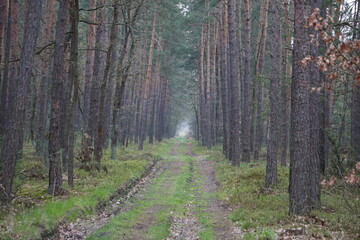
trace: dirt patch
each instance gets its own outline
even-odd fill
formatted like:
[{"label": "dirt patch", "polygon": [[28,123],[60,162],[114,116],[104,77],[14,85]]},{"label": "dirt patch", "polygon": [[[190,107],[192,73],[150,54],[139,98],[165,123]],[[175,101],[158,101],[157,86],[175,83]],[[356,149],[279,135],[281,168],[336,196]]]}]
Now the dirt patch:
[{"label": "dirt patch", "polygon": [[131,240],[135,240],[144,239],[144,236],[146,236],[150,227],[156,223],[156,219],[155,217],[157,213],[163,210],[166,206],[162,205],[155,204],[144,212],[139,218],[140,221],[135,224],[134,226],[121,236],[122,239]]},{"label": "dirt patch", "polygon": [[228,217],[231,212],[225,203],[216,198],[215,194],[219,186],[215,176],[215,167],[213,162],[206,160],[205,156],[196,156],[192,151],[192,144],[188,143],[187,150],[190,155],[196,157],[196,160],[198,163],[200,173],[203,177],[203,181],[204,180],[202,189],[206,194],[210,195],[209,199],[210,205],[208,211],[211,215],[214,222],[214,231],[216,239],[223,240],[230,240],[241,239],[242,235],[241,228],[235,225]]},{"label": "dirt patch", "polygon": [[170,155],[173,156],[177,156],[178,152],[177,154],[177,150],[180,144],[179,142],[176,142],[169,152]]},{"label": "dirt patch", "polygon": [[[139,220],[130,228],[125,230],[125,233],[120,237],[121,239],[132,240],[147,239],[148,232],[151,226],[156,225],[156,217],[159,212],[163,211],[168,208],[168,205],[155,204],[146,210],[137,218]],[[167,191],[174,186],[176,177],[182,172],[185,163],[181,161],[170,161],[165,163],[164,169],[168,171],[166,174],[164,181],[160,185],[158,190],[159,194],[163,194],[167,192]],[[170,150],[169,154],[175,157],[178,156],[178,149],[179,143],[176,143]]]},{"label": "dirt patch", "polygon": [[191,142],[189,143],[187,143],[186,148],[186,150],[185,155],[192,156],[192,157],[196,157],[197,155],[193,153],[193,146]]},{"label": "dirt patch", "polygon": [[[220,240],[224,239],[231,240],[237,239],[241,239],[241,231],[240,227],[236,226],[228,217],[231,212],[227,205],[219,200],[214,196],[210,201],[210,208],[208,209],[212,216],[215,224],[214,230],[216,238]],[[203,189],[206,193],[210,194],[214,194],[218,188],[219,184],[217,182],[215,178],[215,168],[213,162],[204,159],[204,158],[200,156],[196,158],[199,161],[200,171],[204,178],[204,184]]]},{"label": "dirt patch", "polygon": [[170,218],[171,224],[169,237],[165,240],[176,240],[180,239],[187,240],[195,240],[199,239],[199,233],[201,229],[201,225],[199,222],[192,209],[193,208],[193,204],[191,202],[187,204],[187,210],[184,214],[183,216],[171,216]]}]

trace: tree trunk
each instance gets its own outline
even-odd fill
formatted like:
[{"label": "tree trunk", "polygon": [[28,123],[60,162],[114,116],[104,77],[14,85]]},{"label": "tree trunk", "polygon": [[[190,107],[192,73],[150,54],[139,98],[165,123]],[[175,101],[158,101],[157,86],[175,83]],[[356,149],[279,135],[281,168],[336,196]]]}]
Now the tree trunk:
[{"label": "tree trunk", "polygon": [[282,68],[283,74],[281,89],[281,100],[280,107],[281,105],[280,114],[281,115],[280,122],[280,144],[279,148],[280,154],[280,161],[282,166],[287,166],[287,152],[289,141],[289,121],[290,101],[290,96],[289,80],[291,76],[291,65],[290,61],[289,50],[287,50],[291,48],[291,29],[289,15],[289,4],[286,0],[284,3],[284,25],[285,25],[283,41],[284,42],[282,51],[283,53],[283,59],[282,63],[283,69]]},{"label": "tree trunk", "polygon": [[[351,138],[352,148],[354,152],[354,159],[356,162],[360,162],[360,88],[359,83],[358,83],[353,86],[352,96],[351,127]],[[357,39],[360,39],[360,25],[359,12],[358,11],[357,14],[356,19],[358,22],[358,30],[356,36]],[[358,10],[359,11],[360,7],[358,5]]]},{"label": "tree trunk", "polygon": [[[87,139],[88,144],[87,149],[89,149],[94,145],[94,150],[99,141],[98,129],[99,125],[100,117],[100,113],[99,111],[100,107],[102,82],[104,77],[105,53],[101,50],[103,50],[106,43],[106,39],[105,16],[104,18],[105,13],[104,8],[101,7],[105,5],[105,0],[98,0],[96,6],[101,8],[97,10],[96,19],[98,26],[96,27],[95,42],[95,49],[92,80],[91,87],[90,112],[88,126],[89,126]],[[99,156],[94,155],[94,160],[97,161]],[[98,161],[97,165],[98,169],[100,167]]]},{"label": "tree trunk", "polygon": [[212,139],[211,143],[213,147],[216,145],[218,141],[219,132],[220,106],[220,93],[218,73],[218,65],[217,67],[218,60],[217,55],[218,57],[218,50],[219,46],[218,42],[219,34],[219,23],[217,22],[214,26],[214,32],[215,34],[214,39],[212,45],[213,47],[212,54],[211,67],[212,65],[211,78],[211,107],[211,121],[212,135]]},{"label": "tree trunk", "polygon": [[227,8],[227,4],[224,4],[224,8],[222,26],[221,28],[222,34],[221,38],[219,39],[221,48],[221,59],[220,61],[221,65],[220,72],[221,80],[220,84],[221,88],[221,94],[222,114],[222,118],[223,140],[223,152],[226,157],[229,158],[230,149],[229,148],[230,143],[229,140],[229,107],[228,103],[230,102],[228,92],[229,92],[228,87],[228,60],[227,62],[228,56],[228,52],[227,45],[228,47],[227,38],[227,30],[228,25]]},{"label": "tree trunk", "polygon": [[[153,144],[154,143],[155,125],[155,118],[157,110],[156,105],[156,96],[158,91],[157,91],[159,87],[160,77],[161,62],[160,59],[158,59],[155,67],[154,74],[154,78],[155,80],[153,84],[152,85],[152,92],[150,101],[151,107],[151,111],[149,129],[149,144]],[[162,49],[162,45],[161,40],[159,40],[157,50],[158,53],[161,53]]]},{"label": "tree trunk", "polygon": [[243,83],[243,101],[242,122],[242,162],[250,162],[250,124],[251,126],[250,119],[251,107],[250,102],[251,80],[250,72],[251,60],[250,62],[251,56],[250,54],[251,50],[251,10],[252,0],[245,0],[245,59],[245,69]]},{"label": "tree trunk", "polygon": [[[89,118],[90,112],[90,104],[92,85],[92,80],[94,64],[94,58],[95,38],[95,34],[96,30],[95,25],[89,25],[87,33],[87,46],[88,50],[86,51],[85,74],[85,85],[84,89],[83,110],[83,136],[82,141],[85,148],[90,145],[89,139],[86,135],[90,134]],[[90,11],[89,16],[89,22],[95,22],[96,18],[95,11]],[[96,9],[96,0],[90,0],[89,7],[91,9]]]},{"label": "tree trunk", "polygon": [[[5,25],[6,25],[8,1],[6,0],[0,0],[0,63],[2,63],[3,59],[4,47],[3,46],[4,41]],[[2,74],[3,72],[2,64],[0,64],[0,109],[4,109],[2,103],[1,103],[3,95],[2,87],[4,84],[3,79],[4,79]],[[0,137],[2,137],[4,129],[4,120],[5,114],[3,110],[0,114]]]},{"label": "tree trunk", "polygon": [[206,118],[205,103],[206,99],[205,94],[205,79],[204,66],[205,46],[205,28],[203,25],[201,30],[200,49],[200,84],[199,91],[200,89],[199,99],[199,103],[200,121],[200,125],[201,141],[203,146],[207,145],[206,144],[207,133],[206,126]]},{"label": "tree trunk", "polygon": [[212,138],[211,129],[211,37],[212,33],[211,32],[210,13],[210,4],[209,0],[205,0],[205,9],[207,10],[208,22],[207,22],[205,27],[206,37],[205,41],[206,51],[205,50],[206,56],[206,76],[205,83],[206,81],[205,94],[205,126],[206,136],[205,140],[205,144],[207,148],[211,148],[211,142]]},{"label": "tree trunk", "polygon": [[18,158],[18,151],[21,147],[23,135],[25,115],[25,110],[28,88],[31,84],[32,69],[35,55],[35,51],[40,25],[41,11],[37,11],[42,7],[42,1],[37,1],[27,0],[27,12],[25,21],[24,32],[20,62],[20,70],[17,82],[17,89],[15,103],[15,107],[9,118],[8,125],[6,129],[3,147],[1,155],[2,171],[2,177],[0,183],[4,189],[4,191],[0,191],[0,202],[8,202],[11,198],[12,186],[15,170],[16,161]]},{"label": "tree trunk", "polygon": [[239,98],[239,82],[237,78],[237,71],[238,49],[236,35],[236,9],[235,0],[229,0],[228,3],[229,30],[229,48],[230,60],[229,64],[230,72],[229,86],[230,90],[230,117],[229,121],[230,137],[230,152],[229,157],[231,162],[234,166],[238,166],[240,163],[240,148],[239,150],[240,142],[240,136],[239,132],[240,128]]},{"label": "tree trunk", "polygon": [[117,38],[118,32],[118,26],[117,26],[119,15],[118,10],[119,0],[116,0],[113,5],[114,9],[114,13],[113,20],[111,27],[110,40],[109,46],[107,52],[106,62],[103,79],[101,83],[100,89],[101,91],[100,95],[99,114],[99,119],[97,125],[97,140],[95,143],[95,149],[94,153],[96,162],[100,167],[100,161],[102,156],[103,140],[104,129],[105,107],[105,98],[107,86],[110,70],[111,64],[114,62],[115,54],[114,50],[116,45],[115,42]]},{"label": "tree trunk", "polygon": [[11,114],[14,106],[14,101],[16,97],[16,93],[18,68],[18,62],[16,61],[19,57],[19,28],[18,23],[19,7],[18,0],[12,0],[14,1],[9,1],[8,6],[7,21],[5,29],[4,60],[4,66],[2,86],[1,92],[0,107],[2,110],[0,113],[0,133],[8,127],[7,120]]},{"label": "tree trunk", "polygon": [[61,157],[61,123],[62,95],[62,91],[64,84],[64,67],[65,37],[68,13],[68,6],[69,0],[61,0],[58,12],[58,18],[56,26],[54,58],[54,63],[52,75],[51,100],[51,108],[49,142],[49,180],[48,193],[52,195],[58,195],[62,193],[62,180]]},{"label": "tree trunk", "polygon": [[[47,146],[48,140],[46,136],[46,133],[48,129],[48,113],[49,87],[51,70],[52,70],[48,63],[52,63],[52,55],[53,53],[52,48],[43,51],[39,65],[40,71],[40,84],[39,93],[38,112],[38,116],[36,136],[36,150],[37,154],[44,156],[44,161],[47,167],[49,163],[48,152]],[[54,31],[55,15],[54,8],[55,10],[56,0],[47,0],[45,17],[44,18],[45,24],[40,34],[39,41],[42,47],[49,44],[54,40]]]},{"label": "tree trunk", "polygon": [[[309,180],[308,187],[309,185],[309,197],[311,202],[310,205],[311,209],[320,208],[320,158],[319,158],[321,149],[320,148],[320,133],[321,131],[320,120],[322,108],[321,106],[320,97],[321,91],[317,91],[321,88],[323,83],[321,78],[319,69],[317,65],[311,62],[310,67],[310,88],[311,86],[310,95],[310,157],[308,178]],[[316,58],[319,56],[319,48],[317,44],[311,43],[310,46],[310,55]],[[321,8],[321,0],[313,0],[312,3],[312,11],[316,8]],[[310,30],[310,34],[319,35],[315,30]]]},{"label": "tree trunk", "polygon": [[[165,77],[161,77],[161,92],[159,102],[160,100],[159,107],[158,119],[157,134],[157,140],[161,142],[165,134],[165,110],[167,102],[167,91],[168,79]],[[196,111],[195,110],[196,117],[198,120],[198,115]]]},{"label": "tree trunk", "polygon": [[267,159],[265,184],[268,187],[277,183],[277,169],[278,143],[279,117],[279,92],[281,73],[282,51],[281,38],[281,34],[280,25],[275,23],[281,22],[279,11],[281,9],[281,5],[278,0],[274,0],[271,5],[272,19],[272,25],[270,29],[271,48],[270,51],[271,71],[270,78],[269,101],[270,112],[269,113],[269,129],[267,143]]},{"label": "tree trunk", "polygon": [[269,0],[265,0],[262,6],[261,12],[260,23],[260,29],[258,35],[258,49],[256,57],[255,72],[255,78],[257,82],[256,95],[256,100],[257,104],[255,125],[256,129],[255,133],[254,154],[254,159],[255,161],[259,160],[259,155],[261,151],[263,135],[263,123],[262,119],[263,111],[263,81],[262,77],[264,59],[265,45],[267,38],[268,16],[269,4]]},{"label": "tree trunk", "polygon": [[68,184],[72,189],[74,186],[74,152],[76,136],[75,131],[75,123],[78,105],[79,93],[79,88],[78,65],[78,45],[79,33],[78,29],[79,19],[79,0],[71,0],[71,30],[72,34],[71,39],[71,47],[70,60],[71,62],[69,70],[69,80],[70,84],[73,84],[73,94],[68,125],[69,134],[68,145],[68,169],[67,167],[68,175]]},{"label": "tree trunk", "polygon": [[299,0],[295,0],[295,14],[294,37],[294,45],[292,87],[291,112],[291,158],[290,165],[289,188],[290,205],[289,209],[290,215],[301,215],[310,212],[311,208],[309,196],[309,188],[314,187],[308,185],[309,181],[308,176],[310,164],[310,111],[309,87],[310,87],[310,70],[299,63],[306,57],[310,55],[310,40],[308,34],[305,17],[310,16],[312,9],[312,3]]},{"label": "tree trunk", "polygon": [[[122,50],[118,62],[117,78],[116,82],[115,91],[115,98],[113,103],[112,126],[111,149],[111,159],[116,160],[116,149],[120,131],[119,126],[119,119],[118,121],[120,110],[121,112],[122,101],[126,83],[128,78],[129,71],[131,66],[134,53],[134,46],[135,48],[134,42],[132,39],[132,26],[127,26],[124,31],[124,37],[122,45]],[[130,5],[127,5],[127,12],[128,12],[127,16],[128,20],[127,24],[131,24],[134,25],[140,6],[136,9],[133,15],[131,17]],[[124,66],[124,60],[128,52],[127,60],[128,58],[128,62],[126,66]],[[128,43],[131,36],[131,42],[130,47]]]},{"label": "tree trunk", "polygon": [[139,140],[139,144],[138,149],[141,150],[143,149],[143,144],[145,140],[146,134],[147,113],[148,111],[147,106],[149,93],[149,89],[152,76],[151,76],[152,71],[153,59],[153,55],[155,43],[156,26],[157,22],[157,13],[154,14],[151,38],[149,53],[147,70],[145,78],[145,82],[144,91],[142,98],[141,115],[141,122]]}]

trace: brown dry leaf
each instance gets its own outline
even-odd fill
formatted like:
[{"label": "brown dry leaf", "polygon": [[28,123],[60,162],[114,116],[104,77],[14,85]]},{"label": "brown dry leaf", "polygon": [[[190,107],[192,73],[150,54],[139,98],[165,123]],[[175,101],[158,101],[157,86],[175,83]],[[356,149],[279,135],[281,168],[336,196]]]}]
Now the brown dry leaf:
[{"label": "brown dry leaf", "polygon": [[355,168],[358,170],[360,170],[360,162],[358,162],[357,164],[356,162]]},{"label": "brown dry leaf", "polygon": [[354,48],[360,49],[360,40],[355,40],[354,43]]},{"label": "brown dry leaf", "polygon": [[358,73],[355,78],[355,84],[359,86],[360,86],[360,73]]},{"label": "brown dry leaf", "polygon": [[342,69],[349,70],[350,68],[350,66],[348,62],[346,61],[344,61],[341,65]]},{"label": "brown dry leaf", "polygon": [[324,34],[323,33],[322,40],[326,43],[328,43],[333,42],[333,38],[331,36]]},{"label": "brown dry leaf", "polygon": [[327,24],[326,20],[322,20],[323,29],[327,29],[328,27],[328,22]]},{"label": "brown dry leaf", "polygon": [[320,70],[320,71],[324,72],[328,71],[326,60],[327,59],[323,56],[319,56],[318,58],[317,56],[316,62]]},{"label": "brown dry leaf", "polygon": [[333,17],[331,15],[327,15],[327,17],[329,20],[329,21],[333,23],[334,21]]},{"label": "brown dry leaf", "polygon": [[360,65],[360,56],[356,56],[356,57],[351,58],[351,64],[354,65]]},{"label": "brown dry leaf", "polygon": [[330,186],[326,180],[323,180],[321,183],[322,187],[326,188]]},{"label": "brown dry leaf", "polygon": [[311,56],[306,56],[300,63],[303,67],[307,66],[307,62],[309,61],[313,61],[315,59]]},{"label": "brown dry leaf", "polygon": [[317,22],[314,27],[316,31],[317,30],[321,30],[323,27],[323,25],[321,23]]},{"label": "brown dry leaf", "polygon": [[352,47],[347,43],[343,43],[339,46],[341,47],[339,48],[342,53],[347,53],[351,51],[352,51]]},{"label": "brown dry leaf", "polygon": [[319,67],[320,71],[325,72],[328,70],[325,64],[323,64],[319,65]]},{"label": "brown dry leaf", "polygon": [[331,73],[333,74],[328,74],[327,77],[330,78],[328,79],[332,81],[336,79],[338,76],[336,73]]},{"label": "brown dry leaf", "polygon": [[326,87],[326,88],[328,91],[332,91],[333,89],[331,84],[327,84]]},{"label": "brown dry leaf", "polygon": [[329,184],[330,186],[335,184],[337,179],[335,176],[332,176],[329,181]]},{"label": "brown dry leaf", "polygon": [[360,186],[360,177],[356,176],[355,168],[354,170],[353,168],[344,179],[345,179],[348,184],[356,185]]}]

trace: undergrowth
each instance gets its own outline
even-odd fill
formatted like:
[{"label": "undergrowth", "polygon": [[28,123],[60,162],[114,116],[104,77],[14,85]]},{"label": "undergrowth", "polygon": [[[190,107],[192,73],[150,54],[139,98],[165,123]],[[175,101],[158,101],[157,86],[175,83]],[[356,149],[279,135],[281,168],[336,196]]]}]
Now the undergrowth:
[{"label": "undergrowth", "polygon": [[42,234],[51,234],[59,223],[65,221],[74,221],[78,218],[95,213],[101,204],[107,201],[112,194],[118,189],[126,185],[130,180],[138,178],[145,172],[148,167],[161,157],[169,147],[170,143],[166,141],[155,145],[146,145],[144,151],[137,151],[137,146],[131,146],[126,149],[120,149],[117,160],[110,160],[110,151],[105,151],[101,162],[102,166],[106,167],[107,171],[94,171],[90,172],[77,168],[75,170],[75,186],[73,190],[67,187],[65,173],[63,178],[64,182],[65,195],[54,197],[46,193],[47,185],[47,170],[40,158],[35,155],[34,151],[30,146],[26,146],[22,160],[17,164],[16,173],[16,177],[14,183],[14,193],[15,197],[10,205],[0,209],[0,239],[38,239],[43,237]]},{"label": "undergrowth", "polygon": [[288,208],[289,200],[288,189],[289,167],[278,166],[278,183],[274,186],[270,188],[265,188],[265,174],[266,164],[264,161],[247,163],[241,163],[241,167],[234,167],[224,158],[220,145],[210,150],[198,146],[193,149],[198,155],[206,155],[208,159],[216,162],[216,179],[221,185],[219,193],[220,197],[228,203],[233,210],[229,217],[235,222],[240,225],[244,234],[243,239],[276,239],[279,232],[294,228],[299,228],[306,229],[307,236],[316,239],[324,237],[326,239],[356,239],[360,238],[359,205],[359,188],[344,188],[344,185],[339,184],[331,188],[323,189],[321,198],[322,204],[321,208],[304,217],[290,217],[288,213]]}]

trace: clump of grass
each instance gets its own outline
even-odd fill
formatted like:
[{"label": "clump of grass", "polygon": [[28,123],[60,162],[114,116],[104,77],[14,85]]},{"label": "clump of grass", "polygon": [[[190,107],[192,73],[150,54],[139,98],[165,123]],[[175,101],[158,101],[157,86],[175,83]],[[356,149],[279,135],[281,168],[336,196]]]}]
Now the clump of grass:
[{"label": "clump of grass", "polygon": [[243,237],[243,240],[272,240],[276,239],[276,234],[273,230],[265,228],[258,228],[253,232],[245,233]]}]

